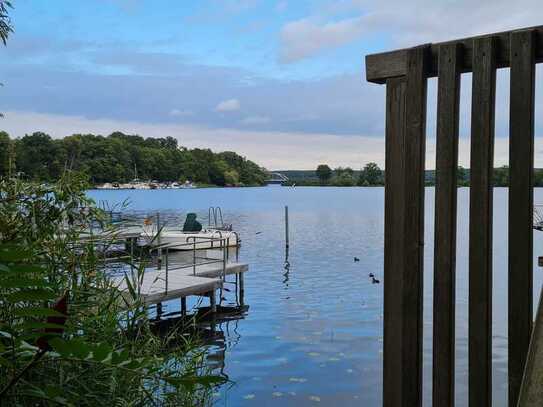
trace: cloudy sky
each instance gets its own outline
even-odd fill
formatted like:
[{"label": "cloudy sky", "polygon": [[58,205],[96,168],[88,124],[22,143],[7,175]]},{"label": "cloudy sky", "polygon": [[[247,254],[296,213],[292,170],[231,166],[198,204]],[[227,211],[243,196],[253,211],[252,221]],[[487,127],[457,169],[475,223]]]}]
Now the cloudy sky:
[{"label": "cloudy sky", "polygon": [[[384,87],[365,82],[364,59],[365,54],[407,46],[539,24],[543,21],[543,8],[538,0],[494,1],[452,0],[192,0],[172,1],[120,0],[15,0],[12,18],[15,30],[6,47],[0,49],[0,78],[4,85],[0,90],[0,109],[5,115],[0,127],[14,136],[40,130],[57,137],[86,132],[105,134],[117,130],[153,137],[174,135],[184,146],[236,151],[271,169],[314,169],[320,162],[357,168],[372,160],[384,164]],[[498,84],[496,165],[507,163],[508,71],[499,71]],[[461,162],[466,165],[469,161],[470,76],[463,77]],[[429,82],[429,96],[427,165],[431,168],[434,162],[435,80]],[[543,113],[543,105],[538,98],[537,111]],[[536,141],[536,151],[541,152],[543,144]],[[536,164],[543,165],[536,153]]]}]

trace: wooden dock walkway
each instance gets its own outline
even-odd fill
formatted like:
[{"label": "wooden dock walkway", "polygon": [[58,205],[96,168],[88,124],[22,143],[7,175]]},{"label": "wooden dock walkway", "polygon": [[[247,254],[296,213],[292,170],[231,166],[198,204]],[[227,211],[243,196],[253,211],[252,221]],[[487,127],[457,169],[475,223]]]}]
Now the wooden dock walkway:
[{"label": "wooden dock walkway", "polygon": [[[248,264],[235,262],[226,264],[226,268],[223,271],[223,265],[218,263],[210,264],[205,264],[181,268],[173,266],[166,272],[165,268],[160,270],[154,269],[146,271],[143,277],[140,289],[140,294],[141,298],[146,305],[157,304],[170,300],[178,298],[182,300],[189,296],[200,296],[204,295],[209,296],[213,307],[215,300],[215,291],[223,286],[222,275],[238,275],[240,284],[240,302],[243,303],[243,274],[248,271]],[[114,278],[114,282],[121,291],[128,293],[128,288],[124,276]]]}]

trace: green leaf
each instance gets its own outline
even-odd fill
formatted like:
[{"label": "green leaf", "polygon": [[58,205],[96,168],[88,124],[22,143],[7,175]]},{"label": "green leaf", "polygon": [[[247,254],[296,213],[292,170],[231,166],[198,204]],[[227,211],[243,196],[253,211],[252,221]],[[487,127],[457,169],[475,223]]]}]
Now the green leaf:
[{"label": "green leaf", "polygon": [[123,351],[116,351],[112,353],[111,364],[115,365],[119,365],[125,362],[129,359],[129,353],[125,350],[121,350]]},{"label": "green leaf", "polygon": [[0,331],[0,336],[10,339],[14,338],[12,337],[14,336],[10,333],[5,331]]},{"label": "green leaf", "polygon": [[48,343],[60,356],[65,357],[70,357],[72,354],[70,346],[66,341],[59,337],[48,340]]},{"label": "green leaf", "polygon": [[24,330],[34,330],[55,329],[65,329],[65,325],[35,321],[26,321],[16,326],[19,327]]},{"label": "green leaf", "polygon": [[31,257],[31,252],[17,245],[8,244],[4,244],[0,246],[0,262],[11,262],[22,261],[27,259]]},{"label": "green leaf", "polygon": [[46,270],[46,268],[40,265],[30,264],[12,264],[9,266],[9,270],[13,273],[44,273]]},{"label": "green leaf", "polygon": [[200,376],[196,375],[186,375],[184,376],[172,376],[164,377],[164,380],[169,384],[175,386],[180,386],[192,388],[196,385],[200,385],[206,387],[210,387],[223,384],[227,381],[224,377],[213,375],[204,375]]},{"label": "green leaf", "polygon": [[0,357],[0,366],[3,366],[10,369],[13,368],[13,364],[10,362],[5,358],[1,356]]},{"label": "green leaf", "polygon": [[84,359],[90,359],[92,356],[92,351],[90,345],[80,339],[73,339],[68,341],[72,347],[72,351],[75,357],[76,357],[83,360]]},{"label": "green leaf", "polygon": [[4,276],[0,275],[0,288],[17,288],[40,287],[45,287],[49,285],[45,280],[41,279],[32,278],[21,276],[10,276],[7,278],[1,278]]},{"label": "green leaf", "polygon": [[26,307],[22,308],[19,308],[14,311],[14,316],[25,317],[66,317],[66,315],[54,310],[49,308],[39,307]]},{"label": "green leaf", "polygon": [[51,290],[43,289],[21,289],[17,291],[6,295],[7,300],[14,303],[16,302],[35,301],[45,301],[54,299],[58,296]]},{"label": "green leaf", "polygon": [[108,344],[104,343],[101,343],[96,345],[92,352],[93,356],[93,360],[97,361],[98,362],[103,362],[111,358],[112,350],[112,349]]}]

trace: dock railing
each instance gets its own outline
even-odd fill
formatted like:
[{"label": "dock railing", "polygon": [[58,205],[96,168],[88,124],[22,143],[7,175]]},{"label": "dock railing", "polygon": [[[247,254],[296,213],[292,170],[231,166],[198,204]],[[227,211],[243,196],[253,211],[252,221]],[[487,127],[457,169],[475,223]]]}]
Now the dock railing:
[{"label": "dock railing", "polygon": [[492,261],[493,183],[496,71],[500,68],[510,68],[508,267],[508,406],[513,407],[517,405],[532,332],[533,320],[533,210],[534,134],[536,64],[543,62],[543,26],[535,27],[421,46],[366,56],[366,80],[386,85],[386,114],[384,308],[383,406],[422,406],[423,373],[423,283],[425,160],[427,89],[427,78],[438,77],[437,112],[433,312],[433,382],[432,406],[453,406],[455,401],[455,278],[457,203],[457,180],[461,73],[472,73],[469,251],[468,396],[470,407],[489,407],[492,402]]},{"label": "dock railing", "polygon": [[[168,286],[169,272],[188,268],[193,268],[193,275],[197,276],[197,267],[206,265],[217,264],[221,264],[221,278],[224,283],[226,276],[226,266],[228,262],[228,238],[218,238],[208,237],[188,236],[185,243],[167,243],[155,246],[150,250],[159,252],[159,264],[163,262],[165,269],[165,274],[164,278],[165,284],[165,291],[168,292]],[[177,251],[182,250],[186,251],[188,247],[192,254],[192,262],[172,266],[170,259],[170,251],[173,250]],[[198,256],[198,251],[206,251],[208,250],[219,250],[221,254],[219,259],[215,258],[210,258],[206,256]],[[218,245],[210,249],[198,249],[198,243],[215,243]]]}]

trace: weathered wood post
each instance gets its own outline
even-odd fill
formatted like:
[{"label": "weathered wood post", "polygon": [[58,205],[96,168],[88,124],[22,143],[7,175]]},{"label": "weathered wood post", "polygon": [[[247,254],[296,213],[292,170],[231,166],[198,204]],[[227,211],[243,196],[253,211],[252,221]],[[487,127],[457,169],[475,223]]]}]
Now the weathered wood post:
[{"label": "weathered wood post", "polygon": [[158,255],[157,262],[157,269],[159,270],[161,269],[162,261],[162,248],[160,248],[161,239],[160,237],[161,233],[160,228],[161,227],[160,220],[160,214],[158,211],[156,215],[157,231],[157,237],[156,235],[157,240],[157,244],[159,247],[157,257]]},{"label": "weathered wood post", "polygon": [[510,172],[509,205],[508,298],[509,296],[508,311],[510,315],[508,329],[508,349],[509,407],[515,407],[518,399],[532,331],[533,305],[533,181],[534,155],[535,74],[535,54],[536,36],[533,30],[511,33],[510,48],[511,69],[510,74],[510,151],[509,164]]},{"label": "weathered wood post", "polygon": [[182,297],[181,300],[181,314],[183,317],[186,316],[187,312],[187,304],[186,297]]},{"label": "weathered wood post", "polygon": [[[533,224],[534,117],[535,64],[543,62],[543,26],[539,26],[366,56],[366,77],[368,81],[386,85],[385,257],[383,405],[388,406],[421,406],[422,335],[422,271],[424,199],[424,135],[426,78],[438,76],[434,276],[433,377],[433,405],[454,406],[455,330],[456,191],[460,78],[461,73],[473,72],[472,90],[470,175],[468,365],[469,407],[490,407],[492,399],[492,251],[494,139],[496,70],[511,67],[510,94],[510,127],[509,160],[510,166],[508,232],[508,361],[509,407],[517,406],[532,331],[533,305]],[[537,399],[536,405],[543,405],[543,400]]]},{"label": "weathered wood post", "polygon": [[457,180],[460,90],[460,72],[463,47],[455,43],[439,46],[439,55],[436,157],[434,263],[433,364],[433,391],[432,404],[436,406],[453,406],[455,394],[454,390],[455,366],[455,303],[456,251],[457,193]]},{"label": "weathered wood post", "polygon": [[288,206],[285,206],[285,213],[284,217],[285,221],[285,239],[286,249],[288,252],[289,246],[289,213]]}]

